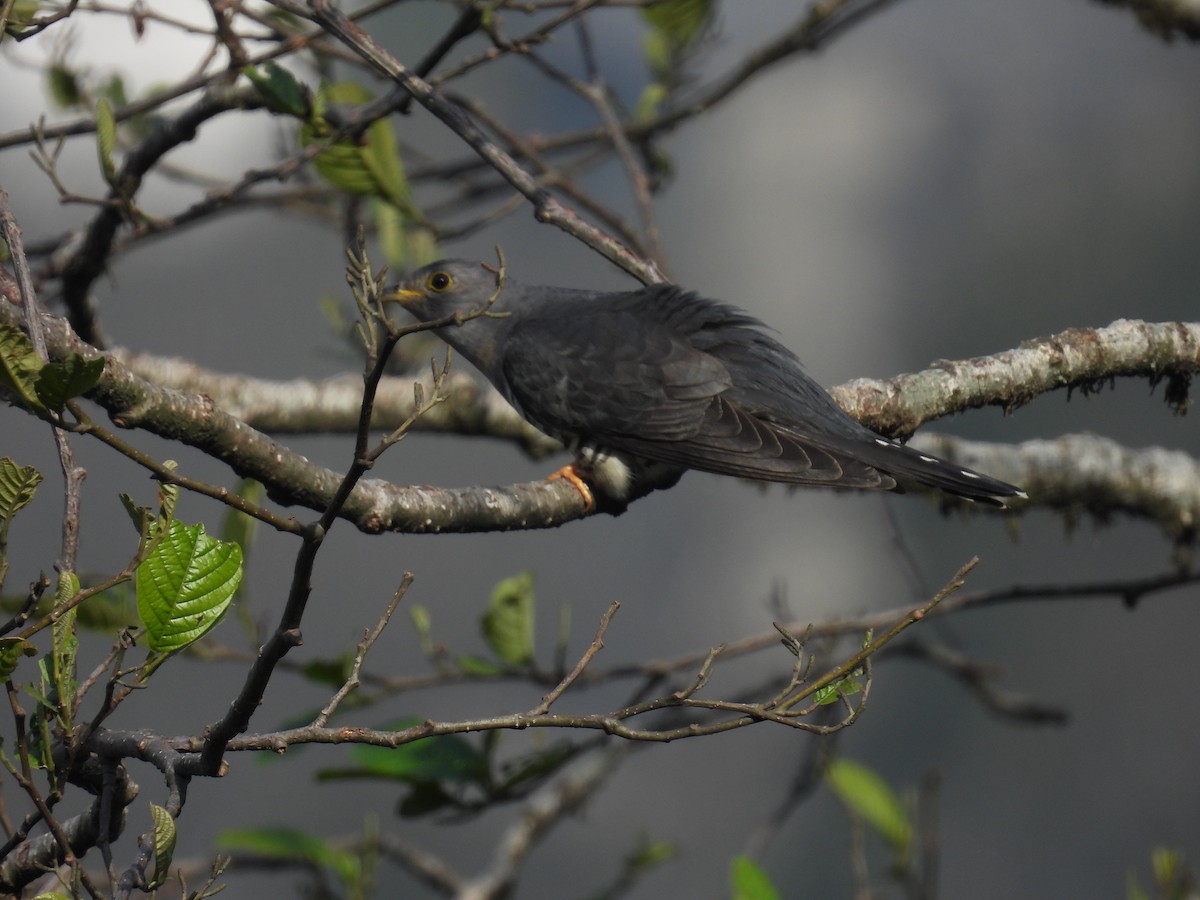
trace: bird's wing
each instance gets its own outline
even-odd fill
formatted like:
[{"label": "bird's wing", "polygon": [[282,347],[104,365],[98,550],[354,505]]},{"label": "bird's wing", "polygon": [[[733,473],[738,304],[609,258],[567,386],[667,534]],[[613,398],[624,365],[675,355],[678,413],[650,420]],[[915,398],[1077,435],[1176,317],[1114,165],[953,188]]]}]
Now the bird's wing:
[{"label": "bird's wing", "polygon": [[1003,505],[1002,498],[1021,494],[1017,488],[878,436],[847,415],[804,370],[793,353],[769,335],[760,321],[735,308],[664,286],[627,294],[558,301],[526,312],[511,333],[502,360],[506,395],[533,424],[559,438],[654,461],[726,475],[787,483],[893,490],[906,478],[969,498]]},{"label": "bird's wing", "polygon": [[895,479],[859,458],[857,444],[835,435],[816,432],[801,434],[777,426],[749,412],[725,396],[717,396],[710,401],[698,428],[685,439],[670,441],[654,439],[644,434],[614,439],[609,445],[633,455],[725,475],[786,483],[865,488],[893,489],[896,485]]},{"label": "bird's wing", "polygon": [[615,448],[614,440],[635,435],[662,441],[678,441],[697,431],[713,399],[733,385],[730,374],[717,358],[693,348],[662,325],[633,311],[580,302],[558,303],[543,311],[525,313],[506,341],[501,366],[504,393],[530,421],[556,437]]},{"label": "bird's wing", "polygon": [[[777,343],[754,330],[760,323],[737,311],[666,287],[599,302],[557,303],[543,310],[526,312],[505,343],[502,365],[505,394],[531,422],[556,437],[653,460],[721,474],[795,483],[892,488],[894,480],[844,451],[845,436],[806,435],[782,427],[759,414],[757,396],[771,397],[779,385],[737,385],[746,373],[733,374],[723,359],[722,341],[739,347],[743,355],[761,353],[764,372],[783,366],[799,369],[799,362]],[[814,382],[811,388],[839,415],[845,416]],[[729,360],[740,368],[745,363],[735,352]],[[758,348],[750,341],[759,336],[767,342]]]}]

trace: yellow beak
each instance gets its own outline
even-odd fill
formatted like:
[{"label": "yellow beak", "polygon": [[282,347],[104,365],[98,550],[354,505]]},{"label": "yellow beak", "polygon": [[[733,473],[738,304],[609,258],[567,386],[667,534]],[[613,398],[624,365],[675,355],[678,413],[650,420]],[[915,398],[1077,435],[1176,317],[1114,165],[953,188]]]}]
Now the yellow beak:
[{"label": "yellow beak", "polygon": [[424,296],[422,292],[417,290],[399,288],[383,296],[384,302],[397,302],[403,304],[407,301],[415,300]]}]

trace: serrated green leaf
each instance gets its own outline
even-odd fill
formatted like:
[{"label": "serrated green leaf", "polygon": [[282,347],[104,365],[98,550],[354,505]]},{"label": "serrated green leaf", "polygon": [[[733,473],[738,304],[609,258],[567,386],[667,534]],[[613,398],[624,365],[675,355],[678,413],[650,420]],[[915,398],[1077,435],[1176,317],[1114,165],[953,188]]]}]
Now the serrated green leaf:
[{"label": "serrated green leaf", "polygon": [[534,610],[533,575],[527,571],[497,584],[492,593],[488,610],[482,618],[481,624],[484,635],[490,647],[500,659],[514,665],[523,665],[533,660]]},{"label": "serrated green leaf", "polygon": [[905,808],[891,788],[877,773],[859,763],[843,758],[832,760],[826,771],[826,777],[835,792],[846,807],[861,818],[886,840],[898,857],[902,857],[907,851],[912,835],[912,826]]},{"label": "serrated green leaf", "polygon": [[147,888],[152,890],[166,883],[176,844],[177,833],[175,820],[166,809],[153,803],[149,803],[154,827],[154,871]]},{"label": "serrated green leaf", "polygon": [[[425,781],[480,782],[487,778],[487,764],[485,758],[469,741],[457,735],[437,735],[392,748],[356,744],[351,750],[350,755],[356,767],[322,770],[318,775],[319,780],[340,780],[350,778],[373,778],[414,782]],[[399,730],[421,724],[422,719],[414,718],[382,726],[388,730]]]},{"label": "serrated green leaf", "polygon": [[89,360],[77,354],[72,354],[61,362],[49,363],[42,367],[35,382],[35,389],[39,398],[46,407],[60,414],[66,401],[83,394],[95,387],[102,376],[106,361],[101,357]]},{"label": "serrated green leaf", "polygon": [[96,129],[98,158],[104,179],[111,187],[116,188],[117,175],[113,154],[116,146],[117,128],[116,121],[110,104],[107,98],[102,97],[96,104]]},{"label": "serrated green leaf", "polygon": [[355,883],[359,875],[358,858],[351,853],[336,849],[324,841],[298,829],[279,827],[271,828],[234,829],[223,832],[216,842],[219,849],[254,854],[271,859],[308,862],[333,871],[347,884]]},{"label": "serrated green leaf", "polygon": [[740,856],[734,858],[731,865],[732,900],[779,900],[780,895],[764,871],[748,857]]},{"label": "serrated green leaf", "polygon": [[310,113],[306,89],[289,71],[273,62],[267,62],[261,69],[251,66],[244,67],[243,73],[253,83],[269,109],[275,112],[289,115],[301,119],[306,119]]},{"label": "serrated green leaf", "polygon": [[39,471],[31,467],[21,466],[7,456],[0,459],[0,521],[10,521],[18,511],[30,503],[43,477]]},{"label": "serrated green leaf", "polygon": [[44,364],[38,357],[33,344],[21,329],[7,324],[0,324],[0,385],[16,393],[19,400],[31,411],[42,412],[44,408],[36,392],[36,384],[37,376]]},{"label": "serrated green leaf", "polygon": [[0,679],[7,680],[13,675],[22,656],[36,656],[38,652],[37,647],[27,640],[16,637],[0,638]]},{"label": "serrated green leaf", "polygon": [[168,532],[136,571],[136,588],[138,612],[146,628],[150,648],[156,652],[169,652],[181,649],[197,640],[214,627],[226,611],[243,574],[241,549],[237,545],[218,541],[205,534],[202,524],[187,526],[172,520]]}]

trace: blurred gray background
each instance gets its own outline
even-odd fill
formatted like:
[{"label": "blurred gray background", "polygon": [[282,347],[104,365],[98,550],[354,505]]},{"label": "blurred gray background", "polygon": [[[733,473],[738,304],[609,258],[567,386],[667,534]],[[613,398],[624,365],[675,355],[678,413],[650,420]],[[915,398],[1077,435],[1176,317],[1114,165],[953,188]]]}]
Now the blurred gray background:
[{"label": "blurred gray background", "polygon": [[[1028,338],[1124,318],[1195,320],[1200,314],[1200,48],[1150,38],[1126,12],[1083,2],[910,0],[870,19],[817,55],[775,67],[720,108],[663,140],[677,174],[656,205],[672,276],[681,284],[743,306],[772,324],[823,384],[923,369],[930,361],[1003,351]],[[969,586],[1121,579],[1167,570],[1173,551],[1151,525],[1121,520],[1067,531],[1059,518],[1033,511],[1011,529],[999,517],[945,518],[923,498],[758,490],[734,481],[694,473],[616,519],[600,517],[545,533],[367,538],[342,525],[319,560],[300,661],[338,654],[375,621],[405,569],[417,574],[409,599],[430,609],[435,635],[457,653],[485,653],[477,622],[494,582],[527,568],[536,574],[541,658],[550,658],[559,604],[573,609],[573,652],[582,652],[607,604],[622,601],[597,665],[670,657],[769,629],[777,589],[797,618],[855,614],[912,602],[938,586],[975,553],[983,558]],[[1025,603],[929,624],[930,634],[1005,669],[999,685],[1070,711],[1065,727],[1020,727],[992,716],[945,675],[904,660],[879,666],[868,711],[838,747],[904,790],[939,772],[943,897],[1124,897],[1129,871],[1148,883],[1151,849],[1170,845],[1200,860],[1200,713],[1194,700],[1198,589],[1154,596],[1132,612],[1109,600]],[[297,218],[253,213],[219,220],[120,257],[97,289],[102,323],[113,344],[267,378],[324,377],[358,368],[316,308],[321,293],[344,297],[342,236]],[[523,898],[585,897],[602,887],[641,837],[678,841],[682,855],[644,880],[634,898],[726,896],[729,862],[787,789],[811,737],[765,724],[720,737],[636,748],[609,786],[533,853],[516,894]],[[515,807],[454,827],[392,818],[403,789],[369,784],[311,785],[312,770],[345,762],[346,748],[317,747],[270,765],[235,755],[227,779],[194,783],[180,828],[179,859],[204,856],[223,827],[286,824],[333,836],[357,830],[368,812],[469,875],[486,865]],[[1091,430],[1133,447],[1160,445],[1200,455],[1196,415],[1175,418],[1144,381],[1125,381],[1091,398],[1048,395],[1010,416],[984,409],[937,426],[976,439],[1014,441]],[[849,896],[849,822],[828,789],[822,789],[783,826],[761,861],[785,897]],[[483,260],[501,243],[511,272],[524,280],[595,287],[634,284],[594,254],[524,212],[446,251]],[[497,442],[418,436],[391,451],[373,474],[401,483],[496,484],[539,477],[550,469]],[[195,734],[226,709],[244,666],[173,661],[113,724]],[[153,25],[140,43],[120,18],[93,17],[74,31],[75,50],[99,71],[120,70],[136,91],[191,71],[205,46]],[[50,435],[19,412],[0,411],[0,453],[44,468],[49,481],[12,536],[10,590],[52,566],[59,514]],[[117,570],[132,552],[116,493],[153,498],[145,473],[91,442],[76,442],[87,469],[83,569]],[[551,130],[595,124],[590,112],[513,59],[460,86],[510,125]],[[271,163],[282,126],[265,115],[215,120],[170,161],[227,175]],[[61,205],[22,149],[0,153],[0,180],[29,241],[81,226],[90,210]],[[531,708],[541,693],[530,687],[496,686],[405,696],[363,724],[412,714],[452,718]],[[713,77],[799,14],[791,2],[726,5],[719,37],[696,71]],[[595,16],[597,53],[623,99],[633,105],[646,77],[637,14],[618,10]],[[0,132],[24,128],[45,106],[36,64],[52,42],[30,42],[0,55]],[[270,623],[283,603],[295,541],[261,532],[246,579],[255,615]],[[450,8],[411,3],[370,21],[370,31],[408,62],[453,19]],[[321,690],[288,676],[276,678],[253,727],[266,731],[328,699]],[[376,646],[370,667],[390,674],[427,671],[403,613]],[[779,650],[717,670],[708,693],[728,698],[789,664]],[[421,110],[394,123],[401,142],[459,157],[442,126]],[[79,193],[102,193],[90,137],[68,143],[63,166]],[[139,447],[181,460],[187,472],[231,484],[228,473],[186,449],[133,433]],[[150,213],[173,214],[199,194],[159,178],[148,183],[140,202]],[[350,462],[351,440],[339,436],[288,442],[335,469]],[[165,796],[153,770],[143,766],[131,830],[148,827],[146,802]],[[278,893],[286,879],[233,875],[226,898]],[[623,696],[610,690],[567,695],[564,710],[601,710]],[[378,895],[433,896],[388,866]],[[222,510],[186,496],[182,516],[216,528]],[[562,738],[545,731],[504,737],[512,753]],[[564,37],[545,52],[578,75],[577,47]],[[588,176],[611,197],[625,190],[616,165]],[[210,21],[199,4],[167,4],[179,15]],[[877,872],[886,866],[886,848],[867,844]],[[231,616],[218,635],[242,642]]]}]

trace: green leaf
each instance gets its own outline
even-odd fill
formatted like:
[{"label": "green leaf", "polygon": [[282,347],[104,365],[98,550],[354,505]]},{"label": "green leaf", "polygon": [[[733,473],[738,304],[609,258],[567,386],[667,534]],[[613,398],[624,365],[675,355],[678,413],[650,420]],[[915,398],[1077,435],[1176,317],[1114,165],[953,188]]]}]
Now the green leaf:
[{"label": "green leaf", "polygon": [[663,0],[642,8],[643,19],[649,23],[655,31],[663,35],[674,48],[686,48],[699,39],[704,33],[712,19],[715,8],[714,0]]},{"label": "green leaf", "polygon": [[315,659],[305,665],[301,671],[302,676],[315,683],[323,685],[337,689],[344,685],[350,674],[354,661],[355,655],[352,651],[348,651],[339,656],[331,659]]},{"label": "green leaf", "polygon": [[[159,522],[163,528],[169,523],[173,522],[180,489],[179,485],[166,482],[160,482],[158,487],[157,498],[160,507],[159,516]],[[163,467],[173,472],[177,470],[178,466],[177,462],[173,460],[164,460]]]},{"label": "green leaf", "polygon": [[497,583],[492,593],[488,610],[482,618],[482,629],[488,644],[500,659],[514,665],[528,664],[533,658],[534,610],[533,577],[531,573],[525,572]]},{"label": "green leaf", "polygon": [[92,631],[109,634],[128,626],[137,620],[132,585],[127,582],[114,585],[101,594],[93,595],[75,609],[77,627]]},{"label": "green leaf", "polygon": [[111,107],[121,108],[128,104],[128,96],[123,78],[119,73],[113,73],[98,86],[98,94],[107,99]]},{"label": "green leaf", "polygon": [[0,521],[10,521],[18,511],[30,503],[43,477],[39,471],[31,467],[18,465],[10,457],[1,457],[0,462]]},{"label": "green leaf", "polygon": [[663,864],[678,856],[679,852],[678,847],[673,841],[668,840],[650,841],[643,838],[641,844],[629,858],[629,866],[634,872],[643,873],[653,868]]},{"label": "green leaf", "polygon": [[83,97],[83,91],[80,84],[79,73],[71,69],[60,60],[51,64],[46,71],[46,87],[52,103],[60,109],[69,109],[81,105]]},{"label": "green leaf", "polygon": [[413,604],[410,610],[410,617],[414,626],[422,653],[429,658],[433,657],[435,650],[432,634],[431,618],[429,612],[423,605]]},{"label": "green leaf", "polygon": [[26,26],[32,23],[40,8],[40,0],[16,0],[11,9],[8,21],[10,26]]},{"label": "green leaf", "polygon": [[420,219],[411,199],[411,192],[400,157],[391,124],[386,118],[377,120],[368,126],[357,141],[345,137],[329,144],[329,135],[335,130],[323,113],[331,104],[362,105],[372,101],[372,95],[362,86],[353,82],[341,82],[323,86],[316,94],[308,119],[301,128],[301,146],[328,143],[314,160],[314,166],[323,178],[338,189],[354,195],[376,197],[394,206],[406,221]]},{"label": "green leaf", "polygon": [[[244,567],[253,546],[258,524],[258,519],[230,506],[223,517],[219,533],[222,540],[238,545],[242,550]],[[239,483],[236,492],[241,499],[256,506],[261,505],[266,489],[262,483],[250,478],[245,478]],[[240,603],[238,607],[243,623],[249,634],[254,634],[257,629],[249,603]],[[235,593],[234,598],[239,599],[244,595],[245,585],[244,581]]]},{"label": "green leaf", "polygon": [[[410,782],[425,781],[480,782],[487,778],[487,766],[485,758],[469,741],[457,735],[439,735],[418,740],[392,748],[367,745],[355,745],[351,750],[351,759],[358,765],[352,768],[323,770],[317,777],[321,780],[339,780],[347,778],[377,778]],[[389,730],[399,730],[420,724],[424,719],[414,718],[383,726]]]},{"label": "green leaf", "polygon": [[[58,712],[64,727],[69,729],[69,714],[76,687],[75,665],[78,642],[75,630],[76,610],[72,607],[56,619],[52,627],[52,672]],[[59,573],[54,604],[56,611],[64,606],[80,591],[79,578],[72,572],[64,571]]]},{"label": "green leaf", "polygon": [[734,858],[731,865],[731,883],[733,900],[779,900],[780,895],[764,871],[748,857],[740,856]]},{"label": "green leaf", "polygon": [[66,895],[56,892],[46,892],[40,894],[33,898],[33,900],[73,900]]},{"label": "green leaf", "polygon": [[458,656],[456,661],[460,670],[467,674],[479,676],[494,676],[502,673],[506,670],[492,661],[466,655]]},{"label": "green leaf", "polygon": [[155,652],[169,652],[181,649],[196,641],[216,625],[225,612],[243,574],[241,548],[234,544],[218,541],[205,534],[202,524],[187,526],[172,520],[168,532],[151,553],[137,568],[136,587],[138,612],[147,629],[149,646]]},{"label": "green leaf", "polygon": [[843,697],[850,696],[859,693],[863,690],[863,684],[855,679],[847,677],[833,682],[815,692],[813,699],[817,705],[828,705],[836,702]]},{"label": "green leaf", "polygon": [[106,182],[115,189],[117,180],[117,174],[113,154],[116,145],[117,127],[112,108],[107,98],[102,97],[96,104],[96,124],[97,150],[100,167]]},{"label": "green leaf", "polygon": [[1151,860],[1155,883],[1161,890],[1169,887],[1178,879],[1183,863],[1183,856],[1177,851],[1171,848],[1157,847],[1152,850]]},{"label": "green leaf", "polygon": [[243,72],[255,86],[269,110],[306,120],[310,112],[306,88],[287,70],[273,62],[267,62],[261,69],[251,66],[244,67]]},{"label": "green leaf", "polygon": [[13,675],[22,656],[36,656],[38,652],[37,647],[27,640],[16,637],[0,638],[0,680],[7,680]]},{"label": "green leaf", "polygon": [[153,803],[149,803],[154,827],[154,871],[147,888],[152,890],[166,883],[176,844],[177,833],[175,821],[166,809]]},{"label": "green leaf", "polygon": [[406,264],[409,256],[405,217],[397,207],[389,203],[377,201],[372,204],[372,214],[375,222],[377,239],[384,252],[388,265],[396,269],[402,270],[407,268]]},{"label": "green leaf", "polygon": [[95,387],[104,372],[105,360],[101,357],[88,360],[78,354],[72,354],[61,362],[49,363],[42,367],[35,382],[35,389],[39,398],[46,407],[60,414],[66,401],[83,394]]},{"label": "green leaf", "polygon": [[150,523],[154,520],[148,507],[139,506],[129,494],[122,492],[119,496],[120,501],[138,533],[144,538],[149,538]]},{"label": "green leaf", "polygon": [[580,747],[563,741],[535,753],[518,758],[504,767],[503,777],[500,781],[501,787],[507,790],[534,779],[553,774],[578,754]]},{"label": "green leaf", "polygon": [[36,384],[37,376],[44,364],[39,358],[32,343],[22,330],[12,325],[0,324],[0,387],[4,387],[15,393],[24,406],[34,412],[43,412],[44,408],[36,393]]},{"label": "green leaf", "polygon": [[826,778],[844,805],[856,815],[860,817],[887,841],[898,857],[906,854],[912,836],[912,827],[907,812],[897,796],[882,778],[872,770],[860,764],[844,758],[832,760],[826,771]]},{"label": "green leaf", "polygon": [[1151,900],[1150,896],[1140,885],[1134,873],[1131,870],[1127,875],[1127,887],[1126,896],[1127,900]]},{"label": "green leaf", "polygon": [[307,862],[333,871],[347,884],[355,883],[358,879],[359,867],[357,858],[349,852],[338,850],[327,843],[298,829],[282,827],[271,828],[234,829],[223,832],[217,840],[218,849],[253,854],[270,859]]},{"label": "green leaf", "polygon": [[436,811],[454,803],[454,799],[438,782],[415,782],[407,795],[402,801],[399,807],[399,814],[405,818],[416,818]]},{"label": "green leaf", "polygon": [[374,121],[366,130],[366,143],[363,149],[363,161],[376,183],[378,195],[412,218],[411,193],[401,161],[390,121],[385,118]]},{"label": "green leaf", "polygon": [[665,85],[659,82],[654,82],[645,87],[635,107],[635,116],[638,121],[644,122],[653,119],[658,113],[662,105],[667,98],[669,93]]},{"label": "green leaf", "polygon": [[[247,555],[257,530],[258,520],[230,506],[223,519],[220,530],[221,540],[238,544]],[[239,483],[236,492],[241,499],[251,504],[260,505],[265,496],[265,488],[262,483],[247,477]]]}]

